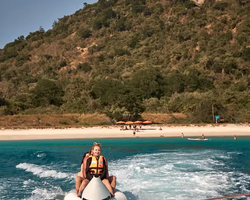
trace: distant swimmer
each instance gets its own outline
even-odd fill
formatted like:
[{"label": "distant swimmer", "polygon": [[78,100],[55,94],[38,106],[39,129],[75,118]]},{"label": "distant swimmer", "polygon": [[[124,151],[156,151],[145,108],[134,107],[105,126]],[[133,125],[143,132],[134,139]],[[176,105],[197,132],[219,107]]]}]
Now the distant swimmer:
[{"label": "distant swimmer", "polygon": [[181,132],[181,137],[184,138],[184,134],[182,133]]},{"label": "distant swimmer", "polygon": [[237,140],[237,138],[235,134],[234,136],[234,140]]},{"label": "distant swimmer", "polygon": [[203,133],[201,139],[206,139]]}]

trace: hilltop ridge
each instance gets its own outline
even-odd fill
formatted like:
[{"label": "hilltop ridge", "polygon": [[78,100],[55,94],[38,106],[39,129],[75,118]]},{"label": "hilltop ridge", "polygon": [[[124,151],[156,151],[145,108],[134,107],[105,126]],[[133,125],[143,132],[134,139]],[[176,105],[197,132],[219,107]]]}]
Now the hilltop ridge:
[{"label": "hilltop ridge", "polygon": [[[249,36],[250,26],[250,0],[198,1],[178,0],[99,0],[96,4],[84,4],[84,8],[77,11],[72,15],[66,16],[54,22],[52,29],[45,32],[42,27],[38,31],[31,33],[26,37],[20,36],[13,42],[7,44],[0,51],[0,115],[16,114],[69,113],[104,113],[113,120],[140,118],[140,114],[144,112],[159,113],[183,113],[186,117],[185,122],[195,123],[206,122],[214,122],[214,115],[219,115],[228,122],[239,120],[243,122],[250,120],[249,82],[250,40]],[[183,120],[176,119],[176,122],[183,122]]]}]

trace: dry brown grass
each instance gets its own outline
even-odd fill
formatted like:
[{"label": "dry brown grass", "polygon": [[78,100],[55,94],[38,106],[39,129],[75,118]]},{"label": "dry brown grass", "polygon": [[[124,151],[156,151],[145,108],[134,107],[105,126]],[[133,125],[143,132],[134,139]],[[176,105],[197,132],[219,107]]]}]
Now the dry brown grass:
[{"label": "dry brown grass", "polygon": [[[106,125],[111,125],[110,119],[106,115],[102,114],[95,113],[93,114],[55,114],[47,115],[43,114],[29,115],[12,115],[4,116],[0,117],[0,128],[5,129],[19,129],[42,128],[67,128],[87,126]],[[187,117],[183,114],[179,113],[167,114],[163,114],[143,113],[141,117],[145,120],[150,120],[154,122],[154,123],[165,124],[171,123],[173,119],[184,119]]]},{"label": "dry brown grass", "polygon": [[110,122],[109,118],[102,114],[86,114],[82,115],[78,114],[60,114],[42,115],[36,114],[38,115],[20,115],[6,116],[0,117],[0,128],[11,128],[15,129],[20,128],[24,129],[33,128],[66,128],[75,127],[99,125],[106,125],[110,124]]},{"label": "dry brown grass", "polygon": [[174,119],[172,118],[180,119],[184,119],[187,117],[184,114],[180,113],[165,114],[159,113],[156,114],[152,113],[144,113],[141,115],[144,120],[149,120],[154,122],[155,123],[165,124],[172,123],[170,122]]}]

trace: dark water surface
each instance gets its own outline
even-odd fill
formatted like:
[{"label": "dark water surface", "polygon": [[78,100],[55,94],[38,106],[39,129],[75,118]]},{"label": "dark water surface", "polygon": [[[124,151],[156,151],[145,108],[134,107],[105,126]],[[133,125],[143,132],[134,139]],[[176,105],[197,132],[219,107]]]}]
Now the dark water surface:
[{"label": "dark water surface", "polygon": [[[250,137],[239,137],[236,141],[231,137],[213,138],[207,141],[189,141],[185,138],[145,138],[82,140],[54,140],[32,141],[4,141],[0,142],[0,157],[1,161],[0,170],[0,199],[13,200],[27,199],[31,200],[42,199],[63,199],[66,193],[70,190],[74,188],[74,179],[77,173],[80,169],[80,164],[83,153],[91,148],[92,144],[96,141],[102,143],[102,153],[108,159],[110,174],[116,175],[118,179],[117,188],[124,192],[129,200],[150,200],[154,199],[183,200],[188,200],[203,199],[228,195],[250,192]],[[240,197],[234,199],[250,199],[249,197]]]}]

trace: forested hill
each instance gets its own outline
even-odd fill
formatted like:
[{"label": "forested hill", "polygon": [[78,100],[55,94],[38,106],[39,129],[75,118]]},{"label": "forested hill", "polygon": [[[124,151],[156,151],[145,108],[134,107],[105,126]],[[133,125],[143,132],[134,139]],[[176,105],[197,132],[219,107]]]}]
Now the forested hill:
[{"label": "forested hill", "polygon": [[125,119],[136,119],[142,112],[159,113],[184,113],[187,117],[185,122],[213,122],[212,114],[219,115],[228,122],[234,122],[238,119],[242,122],[250,120],[250,13],[250,0],[208,0],[198,5],[196,1],[182,0],[100,0],[96,3],[91,5],[84,3],[83,8],[54,22],[52,29],[45,32],[42,27],[37,31],[29,34],[26,38],[21,36],[0,50],[0,115],[19,114],[52,113],[104,113],[111,118],[116,120]]}]

